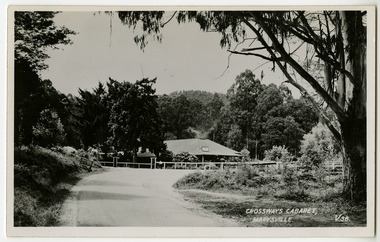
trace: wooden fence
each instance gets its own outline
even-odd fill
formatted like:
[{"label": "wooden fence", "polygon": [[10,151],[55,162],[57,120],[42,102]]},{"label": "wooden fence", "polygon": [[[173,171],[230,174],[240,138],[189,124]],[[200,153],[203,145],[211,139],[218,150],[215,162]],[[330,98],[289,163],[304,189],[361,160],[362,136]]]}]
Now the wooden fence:
[{"label": "wooden fence", "polygon": [[[244,165],[254,166],[263,171],[267,171],[271,168],[272,169],[279,170],[283,169],[284,164],[280,162],[269,161],[249,162],[164,162],[160,161],[156,162],[152,161],[147,163],[136,163],[124,161],[120,161],[118,157],[114,157],[112,161],[99,161],[102,166],[121,167],[137,168],[160,169],[190,169],[212,170],[229,168],[233,169],[239,166]],[[322,165],[328,176],[343,176],[343,164],[340,162],[327,162]],[[303,168],[297,163],[287,163],[287,165],[301,169]]]},{"label": "wooden fence", "polygon": [[77,158],[78,158],[79,162],[80,165],[86,169],[90,171],[93,169],[91,168],[95,166],[100,167],[99,164],[99,163],[96,162],[96,160],[92,160],[87,158],[75,155],[71,155],[73,156]]},{"label": "wooden fence", "polygon": [[136,163],[124,161],[119,161],[116,157],[111,161],[99,161],[103,166],[124,167],[138,168],[161,169],[199,169],[208,170],[219,169],[223,169],[227,167],[231,168],[235,168],[240,165],[259,166],[265,170],[270,166],[275,166],[279,163],[273,162],[162,162],[162,161],[146,163]]},{"label": "wooden fence", "polygon": [[278,163],[274,162],[156,162],[154,168],[157,169],[199,169],[208,170],[219,169],[223,169],[227,167],[231,168],[235,168],[241,165],[260,166],[264,167],[276,165]]},{"label": "wooden fence", "polygon": [[341,162],[327,162],[323,164],[323,166],[326,172],[327,172],[331,175],[338,175],[343,176],[343,163]]},{"label": "wooden fence", "polygon": [[[341,162],[324,162],[322,165],[323,168],[326,173],[330,176],[343,176],[343,163]],[[301,167],[300,164],[296,162],[288,162],[290,163],[286,163],[286,165],[293,167],[294,167],[297,169],[302,169],[302,165]],[[285,164],[279,162],[278,166],[281,170]]]}]

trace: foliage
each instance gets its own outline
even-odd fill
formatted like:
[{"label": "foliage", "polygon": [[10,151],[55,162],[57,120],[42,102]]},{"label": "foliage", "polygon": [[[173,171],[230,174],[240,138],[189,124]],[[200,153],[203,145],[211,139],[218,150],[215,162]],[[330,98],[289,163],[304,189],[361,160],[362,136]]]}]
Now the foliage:
[{"label": "foliage", "polygon": [[285,118],[279,117],[274,117],[268,120],[263,126],[263,130],[264,130],[262,135],[263,149],[267,150],[272,148],[274,146],[279,146],[284,145],[292,151],[297,152],[299,148],[300,142],[304,133],[299,124],[295,121],[293,117],[289,116]]},{"label": "foliage", "polygon": [[289,153],[288,149],[284,146],[273,146],[272,149],[264,151],[265,155],[265,156],[264,160],[267,161],[286,162],[291,162],[293,158],[293,156]]},{"label": "foliage", "polygon": [[307,194],[306,190],[311,181],[309,180],[305,180],[301,179],[303,178],[300,170],[298,170],[298,167],[293,165],[287,164],[283,165],[283,169],[281,177],[281,183],[282,193],[276,195],[276,197],[285,199],[290,200],[301,201],[305,201],[309,200],[309,194]]},{"label": "foliage", "polygon": [[71,42],[68,36],[76,33],[64,27],[58,27],[54,24],[53,17],[58,13],[45,11],[41,12],[35,11],[16,11],[15,16],[14,32],[15,38],[15,61],[18,62],[22,59],[27,60],[31,69],[36,70],[46,69],[48,65],[44,64],[44,60],[49,57],[46,53],[46,48],[58,48],[57,45],[64,44],[70,44]]},{"label": "foliage", "polygon": [[[231,87],[229,94],[229,100],[240,100],[241,104],[236,104],[234,108],[229,101],[221,110],[220,118],[211,129],[208,136],[215,141],[236,150],[240,150],[246,146],[252,156],[257,153],[259,158],[264,156],[264,151],[270,149],[275,145],[278,146],[285,145],[291,150],[293,154],[298,154],[300,147],[300,142],[304,133],[317,123],[318,117],[312,109],[309,103],[302,98],[298,99],[293,98],[289,89],[284,86],[278,87],[273,84],[266,86],[261,84],[262,91],[258,94],[256,98],[251,97],[254,93],[248,93],[249,88],[242,89],[247,93],[244,95],[240,93],[240,98],[235,97]],[[257,100],[257,106],[251,105],[250,109],[244,110],[240,107],[243,103],[250,104],[254,99]],[[248,137],[243,134],[242,115],[247,122],[246,130],[250,130]]]},{"label": "foliage", "polygon": [[242,131],[238,125],[236,124],[232,124],[230,127],[230,129],[227,135],[227,140],[226,145],[230,148],[235,150],[239,150],[243,149],[244,145],[244,138],[242,132]]},{"label": "foliage", "polygon": [[252,130],[253,116],[254,116],[258,98],[264,87],[256,77],[250,70],[246,70],[240,74],[236,77],[235,82],[227,92],[227,97],[231,107],[234,117],[242,132],[243,138],[254,137],[255,135]]},{"label": "foliage", "polygon": [[199,160],[196,156],[191,154],[187,152],[181,152],[181,153],[174,155],[172,161],[175,162],[199,162]]},{"label": "foliage", "polygon": [[162,152],[161,152],[158,157],[158,161],[170,162],[174,160],[173,159],[174,155],[172,151],[166,150]]},{"label": "foliage", "polygon": [[138,147],[147,148],[153,152],[162,152],[165,148],[163,141],[162,124],[158,111],[157,97],[153,88],[154,80],[144,79],[133,84],[128,82],[120,82],[110,79],[108,86],[110,98],[112,101],[112,105],[110,113],[110,118],[108,123],[111,135],[110,142],[113,146],[119,149],[131,150],[134,154],[134,160],[136,157]]},{"label": "foliage", "polygon": [[240,152],[240,153],[242,156],[242,160],[245,162],[250,160],[250,152],[245,148],[243,148]]},{"label": "foliage", "polygon": [[189,133],[189,128],[195,125],[195,118],[198,113],[194,108],[194,107],[198,106],[185,96],[183,95],[172,98],[168,96],[164,96],[160,97],[159,102],[159,111],[160,115],[164,121],[165,127],[167,132],[173,133],[177,139],[181,138],[185,138],[192,137],[192,133]]},{"label": "foliage", "polygon": [[301,143],[301,147],[302,161],[305,162],[313,164],[311,165],[320,166],[324,162],[336,160],[340,153],[340,149],[339,145],[334,138],[329,130],[323,125],[320,123],[312,129],[310,133],[304,135],[303,139]]},{"label": "foliage", "polygon": [[78,100],[78,107],[80,110],[81,115],[80,124],[81,136],[83,144],[85,148],[96,145],[97,146],[102,146],[103,150],[108,150],[108,147],[104,147],[105,144],[109,135],[108,123],[110,115],[110,105],[111,100],[108,100],[108,94],[103,84],[99,83],[97,87],[93,89],[93,93],[88,91],[79,89],[79,93],[80,97]]},{"label": "foliage", "polygon": [[59,223],[59,210],[63,202],[69,194],[69,188],[79,180],[78,174],[84,171],[80,166],[75,158],[40,147],[21,147],[15,149],[14,154],[14,222],[15,226],[57,226]]},{"label": "foliage", "polygon": [[[260,119],[264,121],[271,117],[272,116],[278,116],[273,113],[277,110],[279,106],[283,105],[284,101],[284,99],[281,90],[276,85],[272,84],[271,84],[267,86],[259,96],[257,102],[256,112],[257,114],[257,119]],[[289,97],[290,100],[293,97]]]},{"label": "foliage", "polygon": [[82,123],[85,119],[83,115],[83,111],[81,109],[79,105],[79,98],[70,94],[66,96],[68,97],[63,97],[62,102],[64,105],[63,109],[59,115],[61,118],[62,123],[65,129],[66,135],[66,139],[65,144],[73,147],[78,149],[83,147],[83,136],[81,131]]},{"label": "foliage", "polygon": [[185,176],[176,182],[173,186],[178,189],[185,189],[194,188],[206,190],[219,191],[224,191],[239,192],[245,194],[255,194],[263,186],[278,182],[278,176],[266,176],[258,173],[258,170],[250,166],[241,165],[235,170],[225,169],[227,170],[219,170],[203,172],[197,172],[189,174]]},{"label": "foliage", "polygon": [[318,116],[311,105],[310,104],[305,98],[302,97],[298,99],[288,98],[288,99],[283,105],[278,108],[278,115],[283,117],[292,116],[294,119],[300,126],[304,133],[308,133],[318,122],[319,119]]},{"label": "foliage", "polygon": [[231,130],[231,126],[235,124],[234,119],[230,105],[227,103],[226,105],[221,108],[219,117],[209,131],[208,138],[218,143],[223,145],[227,145],[228,138],[228,134]]},{"label": "foliage", "polygon": [[221,170],[198,172],[192,173],[177,181],[173,186],[178,189],[198,189],[215,191],[227,193],[235,193],[254,196],[258,199],[281,199],[300,202],[307,201],[330,201],[341,195],[342,191],[342,180],[340,176],[333,176],[320,167],[312,166],[312,167],[296,162],[286,162],[279,166],[275,166],[264,168],[258,165],[252,166],[243,164],[234,169],[231,169],[225,166],[225,170]]},{"label": "foliage", "polygon": [[33,126],[33,140],[35,144],[40,145],[46,147],[52,146],[63,143],[65,136],[64,128],[56,112],[52,111],[48,109],[43,109],[40,114],[40,117],[36,125],[37,126]]},{"label": "foliage", "polygon": [[[63,113],[65,97],[54,89],[49,80],[41,80],[39,76],[39,71],[48,67],[44,62],[48,56],[45,52],[47,48],[57,48],[57,45],[70,43],[68,36],[75,33],[64,27],[57,27],[52,19],[56,13],[47,11],[43,12],[33,11],[30,12],[22,11],[15,12],[14,35],[15,54],[14,65],[15,99],[15,145],[30,144],[32,141],[33,131],[32,127],[36,125],[38,119],[41,111],[45,109],[55,109],[60,117],[66,117]],[[63,119],[62,123],[66,124]]]},{"label": "foliage", "polygon": [[212,93],[207,91],[197,90],[184,90],[180,91],[175,91],[167,95],[173,98],[180,96],[184,96],[188,99],[191,99],[200,101],[204,104],[206,105],[216,101],[216,99],[218,103],[220,100],[223,104],[227,102],[227,99],[226,94],[220,93]]}]

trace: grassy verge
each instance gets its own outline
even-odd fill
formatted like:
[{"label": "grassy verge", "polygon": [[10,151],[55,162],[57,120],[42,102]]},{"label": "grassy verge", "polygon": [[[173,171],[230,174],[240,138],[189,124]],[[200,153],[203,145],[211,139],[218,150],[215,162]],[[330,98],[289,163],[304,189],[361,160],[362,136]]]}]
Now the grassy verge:
[{"label": "grassy verge", "polygon": [[366,209],[365,204],[351,204],[344,201],[340,195],[342,185],[339,179],[332,178],[326,179],[315,179],[300,172],[300,174],[283,172],[272,170],[264,172],[248,167],[241,167],[235,170],[200,172],[191,173],[178,181],[173,185],[188,201],[198,204],[208,210],[228,218],[234,219],[243,226],[254,227],[319,227],[366,226]]},{"label": "grassy verge", "polygon": [[14,153],[15,157],[14,168],[14,226],[58,226],[61,207],[64,201],[70,194],[70,188],[74,185],[86,174],[88,174],[88,168],[84,164],[79,162],[77,157],[39,147],[24,147],[20,148],[16,148]]}]

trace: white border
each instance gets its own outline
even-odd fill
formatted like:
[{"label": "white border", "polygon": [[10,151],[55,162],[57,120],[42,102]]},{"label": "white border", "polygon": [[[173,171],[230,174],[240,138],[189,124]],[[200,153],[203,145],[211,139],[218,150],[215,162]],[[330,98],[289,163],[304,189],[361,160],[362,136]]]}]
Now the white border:
[{"label": "white border", "polygon": [[[61,237],[72,236],[79,237],[84,236],[97,237],[101,236],[114,237],[308,237],[312,236],[319,237],[352,237],[369,236],[373,235],[374,227],[374,204],[369,201],[374,201],[375,193],[375,186],[368,186],[367,197],[368,204],[367,215],[367,228],[361,228],[261,228],[161,228],[131,227],[123,228],[108,227],[84,228],[16,228],[7,223],[7,234],[14,236],[57,236]],[[375,82],[368,81],[367,86],[368,97],[367,106],[367,140],[373,142],[368,142],[367,152],[368,160],[375,161],[375,117],[373,105],[375,101]],[[368,80],[375,80],[375,25],[368,25],[368,45],[367,74]],[[38,6],[38,10],[82,11],[128,9],[142,9],[138,6],[131,7],[109,6],[77,6],[73,7],[63,6]],[[13,93],[13,71],[12,67],[13,63],[13,48],[8,48],[9,72],[8,93]],[[7,187],[9,204],[11,204],[7,211],[8,221],[13,223],[13,186],[12,182],[8,182]],[[254,8],[264,10],[290,10],[301,9],[310,10],[310,6],[260,6]],[[8,181],[13,181],[13,145],[8,145]],[[375,170],[375,162],[369,162],[367,168],[368,172],[367,177],[367,184],[374,184]],[[218,6],[206,6],[207,9],[213,10],[218,9],[247,10],[247,6]],[[365,7],[368,12],[368,23],[375,23],[375,13],[374,8],[369,7]],[[13,111],[8,107],[8,131],[13,129]],[[146,6],[143,10],[171,9],[176,8],[173,6],[167,7],[161,6]],[[205,8],[204,6],[181,6],[181,9],[191,10],[196,9]],[[17,6],[17,10],[31,10],[37,8],[29,6],[24,8]],[[8,144],[13,144],[13,136],[11,132],[8,135]],[[356,10],[360,8],[355,6],[345,6],[344,9]],[[342,6],[329,6],[328,9],[342,9]],[[13,95],[9,95],[8,103],[13,103]],[[11,28],[8,29],[13,30],[13,23],[10,21]],[[8,46],[13,45],[12,41],[8,41]],[[327,7],[317,7],[324,10]],[[13,39],[11,33],[9,40]]]}]

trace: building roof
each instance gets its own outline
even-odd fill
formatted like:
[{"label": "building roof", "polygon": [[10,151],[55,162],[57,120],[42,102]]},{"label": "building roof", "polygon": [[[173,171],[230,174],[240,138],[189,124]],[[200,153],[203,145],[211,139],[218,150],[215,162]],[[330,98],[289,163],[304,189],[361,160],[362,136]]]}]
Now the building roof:
[{"label": "building roof", "polygon": [[167,145],[167,149],[175,154],[183,152],[187,152],[194,155],[200,155],[221,156],[232,156],[237,157],[242,155],[238,152],[222,145],[212,141],[208,139],[200,139],[196,138],[194,139],[188,139],[168,140],[163,142]]}]

